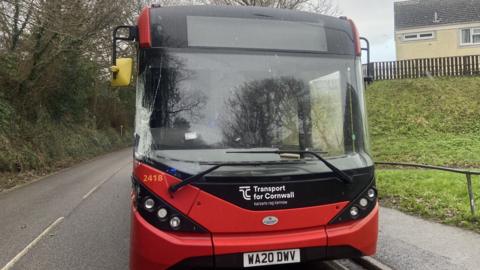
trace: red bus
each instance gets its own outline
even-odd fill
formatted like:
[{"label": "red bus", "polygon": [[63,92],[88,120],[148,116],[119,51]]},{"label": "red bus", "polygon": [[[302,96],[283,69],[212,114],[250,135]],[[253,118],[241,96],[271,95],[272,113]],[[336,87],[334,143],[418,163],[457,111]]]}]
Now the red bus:
[{"label": "red bus", "polygon": [[282,264],[295,264],[319,260],[356,257],[375,254],[378,229],[378,208],[373,163],[369,150],[361,59],[360,37],[352,20],[296,11],[266,8],[209,6],[167,7],[152,6],[143,10],[139,17],[137,26],[120,26],[114,30],[113,86],[129,85],[132,59],[116,58],[115,48],[118,40],[132,40],[137,43],[136,100],[131,233],[130,269],[183,269],[242,268]]}]

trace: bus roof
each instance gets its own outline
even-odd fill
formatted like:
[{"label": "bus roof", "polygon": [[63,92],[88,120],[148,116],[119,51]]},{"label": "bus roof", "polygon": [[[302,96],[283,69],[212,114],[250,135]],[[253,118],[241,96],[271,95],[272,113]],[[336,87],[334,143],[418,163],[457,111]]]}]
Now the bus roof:
[{"label": "bus roof", "polygon": [[197,6],[179,6],[146,8],[139,17],[140,47],[171,47],[175,48],[198,47],[216,47],[262,49],[268,49],[271,44],[273,50],[302,51],[308,51],[335,54],[355,55],[355,42],[352,26],[348,20],[314,13],[273,8],[257,7],[222,6],[210,6],[201,5]]}]

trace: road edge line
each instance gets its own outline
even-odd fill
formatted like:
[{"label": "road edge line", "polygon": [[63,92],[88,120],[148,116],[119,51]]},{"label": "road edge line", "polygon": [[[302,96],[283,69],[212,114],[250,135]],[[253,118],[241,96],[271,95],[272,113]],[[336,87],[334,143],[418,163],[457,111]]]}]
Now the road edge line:
[{"label": "road edge line", "polygon": [[102,186],[111,179],[115,176],[126,166],[132,162],[133,161],[129,161],[116,170],[113,174],[109,176],[104,179],[99,183],[95,186],[88,192],[82,197],[82,201],[83,201],[96,191],[96,190]]},{"label": "road edge line", "polygon": [[392,268],[369,256],[366,256],[362,257],[353,259],[355,262],[368,269],[375,270],[393,270]]},{"label": "road edge line", "polygon": [[31,242],[21,251],[14,257],[3,267],[0,270],[8,270],[12,268],[22,257],[26,255],[28,251],[32,249],[47,233],[64,220],[64,217],[60,217],[52,223],[39,235]]},{"label": "road edge line", "polygon": [[103,182],[101,183],[100,184],[95,186],[88,192],[82,197],[82,200],[85,200],[87,198],[101,186],[102,183],[103,185]]}]

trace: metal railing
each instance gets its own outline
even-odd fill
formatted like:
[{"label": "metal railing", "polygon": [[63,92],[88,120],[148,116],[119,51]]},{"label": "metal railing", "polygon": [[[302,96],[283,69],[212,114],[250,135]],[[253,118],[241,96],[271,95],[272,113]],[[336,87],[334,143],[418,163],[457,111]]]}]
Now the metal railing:
[{"label": "metal railing", "polygon": [[472,184],[472,180],[471,175],[480,175],[480,171],[471,171],[469,170],[452,168],[440,166],[426,165],[409,163],[393,162],[375,162],[375,164],[380,165],[396,166],[409,167],[413,167],[427,169],[437,170],[450,172],[455,173],[464,174],[466,177],[467,187],[469,199],[471,214],[475,215],[476,211],[475,200]]}]

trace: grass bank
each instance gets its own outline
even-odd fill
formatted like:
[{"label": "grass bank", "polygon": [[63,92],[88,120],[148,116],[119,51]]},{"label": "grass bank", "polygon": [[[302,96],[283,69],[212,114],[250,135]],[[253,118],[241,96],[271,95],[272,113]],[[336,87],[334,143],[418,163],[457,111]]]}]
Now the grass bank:
[{"label": "grass bank", "polygon": [[80,125],[56,124],[52,122],[43,121],[33,125],[17,125],[0,131],[0,191],[27,182],[44,175],[60,169],[74,164],[82,160],[88,159],[101,154],[125,147],[131,144],[132,140],[129,132],[124,132],[124,136],[120,136],[120,132],[112,128],[97,129]]},{"label": "grass bank", "polygon": [[[367,89],[367,98],[369,122],[373,156],[376,161],[407,162],[478,169],[480,164],[480,77],[466,77],[464,78],[453,78],[402,80],[384,81],[376,82]],[[377,175],[382,204],[413,214],[447,224],[459,226],[480,232],[479,215],[472,217],[470,211],[465,176],[445,172],[405,169],[379,169]],[[479,208],[480,192],[480,180],[475,176],[473,180],[477,199],[477,208]]]},{"label": "grass bank", "polygon": [[399,161],[463,167],[480,167],[480,77],[469,77],[467,78],[449,78],[381,81],[373,83],[367,90],[367,98],[369,122],[373,154],[376,161]]},{"label": "grass bank", "polygon": [[[377,183],[380,193],[381,205],[396,208],[405,212],[433,220],[441,223],[463,227],[480,233],[480,215],[472,216],[470,212],[469,199],[467,192],[465,176],[464,175],[433,171],[423,170],[398,170],[382,169],[377,171]],[[479,177],[473,177],[475,197],[480,200],[480,181]],[[480,204],[477,199],[476,205],[479,210]]]}]

